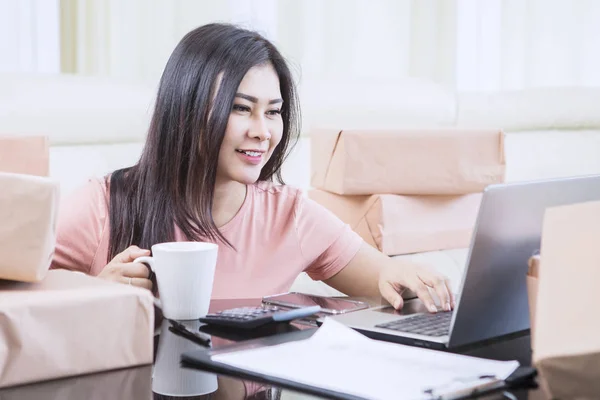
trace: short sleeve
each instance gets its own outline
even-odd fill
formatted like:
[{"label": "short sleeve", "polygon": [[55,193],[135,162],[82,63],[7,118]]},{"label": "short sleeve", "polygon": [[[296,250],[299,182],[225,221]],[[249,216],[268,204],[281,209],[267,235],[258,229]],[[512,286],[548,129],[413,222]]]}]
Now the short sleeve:
[{"label": "short sleeve", "polygon": [[84,185],[76,190],[61,202],[58,218],[57,229],[57,239],[54,257],[52,263],[52,268],[58,268],[84,272],[90,275],[94,260],[97,255],[100,243],[105,232],[107,223],[107,206],[106,185],[102,179],[91,179]]},{"label": "short sleeve", "polygon": [[329,210],[309,198],[299,195],[297,200],[295,210],[296,226],[301,252],[309,266],[305,270],[313,280],[325,280],[331,278],[345,267],[357,253],[363,242],[362,238]]}]

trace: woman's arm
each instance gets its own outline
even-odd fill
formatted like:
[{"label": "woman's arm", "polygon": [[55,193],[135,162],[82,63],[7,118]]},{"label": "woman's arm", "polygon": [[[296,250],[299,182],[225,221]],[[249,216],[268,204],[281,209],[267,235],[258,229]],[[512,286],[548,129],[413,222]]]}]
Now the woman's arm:
[{"label": "woman's arm", "polygon": [[443,309],[449,310],[454,307],[454,301],[447,278],[423,266],[390,258],[366,243],[343,222],[330,211],[312,200],[298,196],[295,213],[300,248],[309,265],[306,271],[312,279],[321,280],[342,292],[352,296],[383,297],[397,309],[403,307],[402,291],[408,288],[414,292],[433,313],[437,310],[429,289],[434,289]]},{"label": "woman's arm", "polygon": [[424,266],[417,265],[413,263],[396,260],[385,255],[364,242],[358,252],[347,265],[338,273],[324,282],[347,295],[354,296],[383,297],[397,309],[403,307],[402,291],[407,288],[412,290],[425,304],[433,313],[437,309],[428,288],[434,289],[444,310],[448,311],[454,308],[455,302],[448,279]]}]

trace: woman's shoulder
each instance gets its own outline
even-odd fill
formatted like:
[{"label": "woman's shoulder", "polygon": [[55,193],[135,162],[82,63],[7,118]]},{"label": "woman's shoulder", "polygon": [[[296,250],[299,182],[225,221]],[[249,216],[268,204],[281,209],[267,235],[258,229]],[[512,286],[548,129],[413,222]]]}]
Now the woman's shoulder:
[{"label": "woman's shoulder", "polygon": [[96,177],[91,177],[71,191],[65,194],[64,199],[61,203],[61,215],[68,219],[67,217],[80,218],[84,215],[93,215],[97,218],[106,216],[108,207],[108,183],[106,178]]},{"label": "woman's shoulder", "polygon": [[85,198],[89,199],[94,198],[99,199],[103,198],[107,199],[109,191],[108,190],[109,185],[109,181],[107,177],[89,177],[86,181],[78,186],[70,195],[71,198]]}]

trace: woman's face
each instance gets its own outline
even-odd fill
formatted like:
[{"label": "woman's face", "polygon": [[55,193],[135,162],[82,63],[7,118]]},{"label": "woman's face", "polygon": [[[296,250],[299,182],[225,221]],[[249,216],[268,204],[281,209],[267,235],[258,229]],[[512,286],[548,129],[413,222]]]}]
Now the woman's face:
[{"label": "woman's face", "polygon": [[281,95],[278,75],[271,64],[252,67],[246,74],[240,84],[236,94],[219,155],[217,175],[217,181],[221,183],[235,181],[246,184],[252,184],[258,180],[261,170],[271,156],[281,139],[283,132],[283,122],[281,114],[283,100]]}]

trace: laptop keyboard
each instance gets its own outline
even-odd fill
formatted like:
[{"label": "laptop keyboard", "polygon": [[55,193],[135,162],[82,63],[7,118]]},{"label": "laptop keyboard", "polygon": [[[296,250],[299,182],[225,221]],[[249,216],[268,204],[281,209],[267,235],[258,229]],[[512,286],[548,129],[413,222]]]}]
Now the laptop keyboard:
[{"label": "laptop keyboard", "polygon": [[376,325],[376,327],[394,330],[408,333],[419,334],[428,336],[437,337],[448,335],[453,313],[451,312],[440,312],[433,314],[418,314],[402,319]]}]

